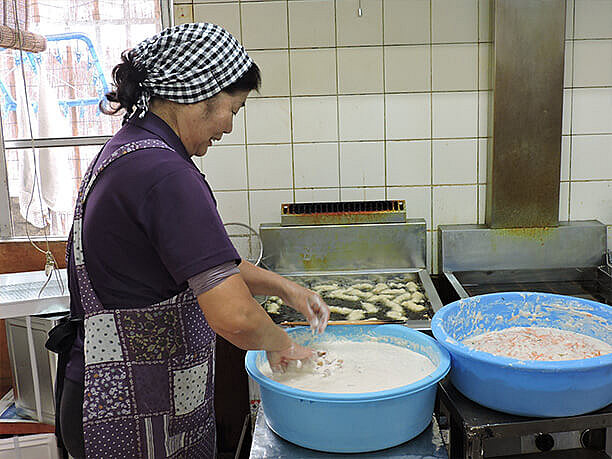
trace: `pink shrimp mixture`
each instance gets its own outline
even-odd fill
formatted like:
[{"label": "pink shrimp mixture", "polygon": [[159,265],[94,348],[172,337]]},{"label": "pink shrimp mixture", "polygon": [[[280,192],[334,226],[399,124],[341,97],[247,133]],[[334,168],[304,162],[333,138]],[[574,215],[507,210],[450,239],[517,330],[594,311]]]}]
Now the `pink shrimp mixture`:
[{"label": "pink shrimp mixture", "polygon": [[604,341],[581,334],[559,329],[538,327],[512,327],[507,329],[489,332],[464,339],[462,343],[473,349],[501,356],[524,360],[555,361],[583,359],[601,356],[612,352],[612,346]]}]

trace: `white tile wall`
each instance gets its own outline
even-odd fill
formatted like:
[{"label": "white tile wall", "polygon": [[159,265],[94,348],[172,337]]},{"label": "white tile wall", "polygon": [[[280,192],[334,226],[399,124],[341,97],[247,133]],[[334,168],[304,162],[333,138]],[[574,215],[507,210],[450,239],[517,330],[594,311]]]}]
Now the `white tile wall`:
[{"label": "white tile wall", "polygon": [[209,183],[214,190],[237,190],[246,189],[247,168],[246,153],[246,149],[244,145],[216,145],[208,150],[206,154],[201,160],[201,170],[206,176]]},{"label": "white tile wall", "polygon": [[432,115],[433,121],[433,138],[440,138],[465,137],[477,137],[478,127],[478,92],[447,92],[443,93],[434,93],[432,103],[433,111]]},{"label": "white tile wall", "polygon": [[294,144],[294,151],[295,183],[296,188],[320,187],[337,187],[340,185],[339,180],[339,162],[338,145],[335,141],[334,143],[320,143]]},{"label": "white tile wall", "polygon": [[612,3],[608,0],[575,0],[575,23],[574,38],[580,39],[587,38],[612,38],[612,20],[609,19],[612,17]]},{"label": "white tile wall", "polygon": [[575,68],[573,86],[583,87],[588,86],[612,86],[612,39],[606,40],[592,40],[576,41],[574,44],[574,51],[573,56]]},{"label": "white tile wall", "polygon": [[432,0],[432,43],[478,42],[478,0],[447,1],[449,0]]},{"label": "white tile wall", "polygon": [[477,201],[478,185],[459,185],[457,186],[442,186],[434,187],[433,192],[433,223],[435,229],[440,225],[477,223]]},{"label": "white tile wall", "polygon": [[431,137],[431,93],[418,93],[416,94],[392,94],[386,95],[386,111],[385,115],[386,127],[386,135],[387,139],[422,139]]},{"label": "white tile wall", "polygon": [[385,186],[384,142],[340,142],[340,185],[343,187],[364,186]]},{"label": "white tile wall", "polygon": [[321,96],[319,97],[296,97],[292,98],[292,106],[293,138],[294,142],[338,141],[338,101],[336,96]]},{"label": "white tile wall", "polygon": [[450,44],[448,45],[436,45],[432,46],[432,59],[433,91],[439,91],[464,90],[474,90],[478,89],[478,44]]},{"label": "white tile wall", "polygon": [[218,209],[222,218],[225,223],[235,222],[248,224],[248,219],[244,217],[249,216],[248,205],[248,191],[216,191],[215,194]]},{"label": "white tile wall", "polygon": [[239,3],[209,3],[207,4],[194,4],[193,9],[193,18],[194,22],[210,22],[222,26],[232,34],[236,38],[240,41],[242,41],[242,37],[240,23],[240,18]]},{"label": "white tile wall", "polygon": [[388,193],[388,199],[402,199],[406,201],[406,213],[408,218],[425,218],[427,225],[427,229],[431,229],[431,204],[432,188],[429,186],[416,186],[414,187],[390,187]]},{"label": "white tile wall", "polygon": [[331,49],[303,49],[290,51],[290,58],[291,86],[293,95],[327,95],[336,94],[337,90],[336,51]]},{"label": "white tile wall", "polygon": [[[406,199],[408,216],[427,220],[428,266],[437,267],[437,225],[484,222],[486,195],[491,38],[491,0],[240,0],[181,0],[175,2],[176,23],[203,20],[221,23],[239,38],[262,70],[263,84],[259,94],[253,94],[234,120],[234,129],[199,162],[216,192],[222,218],[257,225],[280,220],[280,202],[291,202],[375,199]],[[596,218],[609,225],[608,238],[612,241],[612,0],[566,0],[566,40],[559,219],[564,220]]]},{"label": "white tile wall", "polygon": [[572,138],[569,136],[562,136],[561,151],[561,181],[569,181],[570,163],[570,154]]},{"label": "white tile wall", "polygon": [[[379,0],[336,0],[336,21],[337,43],[340,46],[377,45],[382,45],[383,30],[382,23],[382,2]],[[358,16],[358,8],[361,3],[362,15]]]},{"label": "white tile wall", "polygon": [[243,2],[241,5],[243,43],[246,49],[252,49],[288,48],[288,41],[287,5],[286,1],[267,1],[263,2]]},{"label": "white tile wall", "polygon": [[288,50],[264,50],[262,51],[253,51],[249,52],[250,57],[256,62],[260,69],[262,82],[259,92],[253,94],[254,97],[263,96],[290,96],[289,69],[289,54]]},{"label": "white tile wall", "polygon": [[260,98],[248,100],[246,106],[247,141],[250,143],[289,143],[291,138],[290,107],[290,103],[288,98]]},{"label": "white tile wall", "polygon": [[233,119],[233,125],[231,133],[222,135],[222,141],[218,145],[240,145],[245,143],[245,112],[242,108]]},{"label": "white tile wall", "polygon": [[473,139],[459,139],[457,140],[433,140],[433,182],[435,185],[448,184],[456,184],[477,183],[477,140]]},{"label": "white tile wall", "polygon": [[612,130],[612,84],[611,87],[582,89],[574,89],[572,105],[573,110],[572,117],[572,133],[578,134],[607,133]]},{"label": "white tile wall", "polygon": [[334,2],[326,0],[303,0],[301,1],[292,1],[288,2],[289,19],[289,40],[291,48],[310,47],[328,47],[335,46]]},{"label": "white tile wall", "polygon": [[343,201],[375,200],[381,200],[385,199],[385,191],[384,187],[346,187],[340,189],[341,199]]},{"label": "white tile wall", "polygon": [[572,157],[571,168],[573,180],[588,180],[599,179],[603,180],[612,178],[612,134],[610,135],[601,135],[585,136],[577,135],[573,136],[572,147]]},{"label": "white tile wall", "polygon": [[384,139],[384,95],[358,95],[354,96],[339,96],[339,136],[341,141],[362,140],[380,140]]},{"label": "white tile wall", "polygon": [[[277,144],[275,145],[250,145],[248,148],[248,166],[249,188],[254,189],[287,188],[293,188],[293,174],[292,153],[290,144]],[[270,177],[275,178],[270,181]]]},{"label": "white tile wall", "polygon": [[608,225],[612,225],[612,180],[607,181],[587,182],[576,182],[572,183],[570,191],[570,215],[572,220],[597,219]]},{"label": "white tile wall", "polygon": [[[385,69],[385,86],[386,92],[416,92],[429,91],[431,88],[431,53],[430,46],[420,45],[412,45],[410,46],[393,46],[385,47],[384,51]],[[406,71],[408,67],[411,71]]]},{"label": "white tile wall", "polygon": [[174,4],[174,12],[175,24],[181,24],[193,22],[193,6],[190,4],[184,5],[186,4]]},{"label": "white tile wall", "polygon": [[306,188],[304,189],[295,189],[295,202],[335,202],[340,200],[340,188]]},{"label": "white tile wall", "polygon": [[338,90],[339,94],[356,94],[379,93],[383,93],[383,51],[382,47],[349,47],[347,48],[339,48],[337,52],[338,64]]},{"label": "white tile wall", "polygon": [[560,221],[568,221],[569,209],[569,182],[560,182],[559,218]]},{"label": "white tile wall", "polygon": [[383,2],[384,14],[384,42],[386,45],[399,44],[418,44],[429,43],[431,35],[430,18],[430,0],[415,0],[411,1],[401,0],[387,0]]},{"label": "white tile wall", "polygon": [[387,141],[387,185],[393,186],[410,185],[427,185],[431,184],[431,140],[426,140],[422,141]]}]

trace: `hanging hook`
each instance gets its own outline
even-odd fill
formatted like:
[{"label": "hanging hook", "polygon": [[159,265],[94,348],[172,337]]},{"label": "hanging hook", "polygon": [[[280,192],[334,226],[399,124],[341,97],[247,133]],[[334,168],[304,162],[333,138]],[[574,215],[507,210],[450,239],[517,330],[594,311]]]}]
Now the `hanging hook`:
[{"label": "hanging hook", "polygon": [[361,0],[358,0],[358,17],[362,17],[363,12],[362,9]]}]

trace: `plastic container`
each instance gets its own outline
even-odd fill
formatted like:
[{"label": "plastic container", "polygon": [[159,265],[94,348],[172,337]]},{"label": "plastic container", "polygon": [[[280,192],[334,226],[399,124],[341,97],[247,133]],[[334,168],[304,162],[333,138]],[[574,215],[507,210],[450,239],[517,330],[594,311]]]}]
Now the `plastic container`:
[{"label": "plastic container", "polygon": [[592,301],[560,295],[526,292],[510,292],[476,296],[450,303],[438,311],[432,320],[432,330],[439,343],[450,352],[452,360],[451,380],[455,387],[470,399],[489,408],[512,414],[536,417],[556,417],[578,415],[597,410],[612,403],[612,354],[587,359],[563,361],[536,361],[512,359],[470,349],[460,342],[468,336],[511,327],[530,326],[556,328],[584,334],[612,344],[612,307]]},{"label": "plastic container", "polygon": [[[248,373],[260,386],[262,402],[268,425],[277,434],[288,441],[307,448],[329,452],[368,452],[399,445],[419,435],[431,423],[437,384],[448,372],[450,367],[450,356],[436,341],[424,334],[401,325],[342,325],[328,327],[325,334],[355,341],[375,340],[403,346],[428,357],[436,366],[434,372],[423,379],[411,384],[388,390],[353,394],[344,394],[313,392],[296,389],[272,380],[262,374],[257,365],[265,359],[264,351],[248,351],[246,358],[246,368]],[[301,327],[287,330],[295,340],[309,344],[308,340],[313,339],[309,329]]]}]

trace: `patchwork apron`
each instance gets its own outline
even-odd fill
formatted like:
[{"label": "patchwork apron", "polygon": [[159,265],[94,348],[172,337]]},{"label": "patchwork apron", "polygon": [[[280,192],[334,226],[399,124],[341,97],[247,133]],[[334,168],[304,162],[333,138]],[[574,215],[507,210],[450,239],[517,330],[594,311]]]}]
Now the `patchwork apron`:
[{"label": "patchwork apron", "polygon": [[83,179],[77,199],[69,251],[73,252],[81,299],[85,314],[85,382],[83,412],[83,423],[86,454],[88,458],[213,458],[216,451],[216,434],[213,401],[214,377],[215,335],[205,319],[193,291],[189,288],[170,299],[144,307],[121,309],[105,309],[93,289],[85,264],[82,241],[83,211],[87,197],[99,174],[115,160],[134,151],[149,147],[172,149],[160,140],[148,139],[127,144],[121,147],[94,169],[93,162]]}]

